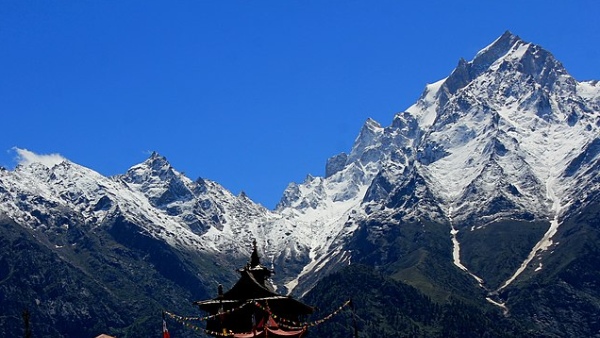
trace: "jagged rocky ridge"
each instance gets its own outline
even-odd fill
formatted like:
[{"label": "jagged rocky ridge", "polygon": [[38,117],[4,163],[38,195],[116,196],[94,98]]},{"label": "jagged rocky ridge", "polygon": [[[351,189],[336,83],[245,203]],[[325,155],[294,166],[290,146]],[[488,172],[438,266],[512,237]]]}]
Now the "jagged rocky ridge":
[{"label": "jagged rocky ridge", "polygon": [[460,60],[457,67],[448,77],[427,86],[418,101],[404,112],[396,114],[388,128],[371,119],[365,123],[350,152],[337,155],[327,160],[325,177],[308,176],[303,183],[290,183],[275,211],[266,209],[243,194],[236,196],[209,179],[192,180],[175,170],[164,157],[156,153],[124,174],[109,178],[66,160],[50,164],[35,163],[0,172],[0,210],[3,216],[39,238],[44,238],[45,246],[59,255],[64,246],[77,245],[77,238],[62,233],[100,231],[113,220],[135,225],[140,233],[179,252],[192,252],[215,258],[223,269],[232,269],[248,255],[251,240],[257,238],[265,262],[275,269],[274,283],[280,292],[301,295],[314,286],[323,276],[355,261],[374,266],[436,298],[452,293],[473,301],[482,300],[508,312],[523,299],[516,297],[535,277],[560,274],[560,264],[546,265],[557,257],[579,255],[561,243],[566,235],[575,236],[578,226],[594,232],[597,228],[573,224],[572,219],[597,207],[600,151],[600,83],[596,81],[578,82],[548,51],[507,32],[468,61]]}]

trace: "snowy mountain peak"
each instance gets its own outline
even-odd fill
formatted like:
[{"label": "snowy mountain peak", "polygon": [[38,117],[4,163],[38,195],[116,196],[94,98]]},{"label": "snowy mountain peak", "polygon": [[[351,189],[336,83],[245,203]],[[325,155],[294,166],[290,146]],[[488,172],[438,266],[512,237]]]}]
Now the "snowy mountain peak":
[{"label": "snowy mountain peak", "polygon": [[349,162],[347,163],[363,160],[363,164],[370,160],[362,156],[369,151],[372,147],[377,145],[379,136],[384,131],[380,124],[373,119],[369,118],[365,123],[362,128],[357,138],[354,143],[352,150],[347,160]]},{"label": "snowy mountain peak", "polygon": [[[547,185],[548,180],[555,182],[575,155],[593,139],[598,121],[597,106],[597,92],[587,83],[578,83],[550,53],[537,45],[526,42],[507,31],[498,39],[478,53],[472,61],[460,60],[458,66],[447,78],[427,86],[420,99],[407,111],[418,119],[425,136],[418,145],[420,170],[446,209],[453,206],[456,218],[488,214],[493,210],[497,217],[512,210],[522,210],[523,215],[544,217],[555,212],[547,201],[546,190],[552,187],[552,197],[565,200],[564,185]],[[504,211],[498,209],[498,205],[504,205]]]},{"label": "snowy mountain peak", "polygon": [[458,66],[444,82],[444,89],[447,95],[452,95],[483,74],[490,71],[502,73],[507,72],[512,72],[521,73],[530,76],[537,83],[546,86],[552,86],[559,76],[566,74],[564,67],[546,50],[537,45],[525,42],[515,35],[507,31],[503,35],[490,45],[479,52],[472,61],[468,62],[463,59],[460,60]]},{"label": "snowy mountain peak", "polygon": [[[459,91],[465,90],[467,86],[473,87],[475,83],[479,83],[482,89],[487,89],[486,93],[475,93],[487,97],[494,94],[505,97],[514,97],[522,94],[520,90],[516,90],[513,85],[518,82],[519,89],[529,88],[534,90],[543,89],[547,91],[560,90],[571,92],[575,91],[576,81],[569,75],[560,62],[555,59],[551,53],[537,45],[527,42],[507,31],[490,45],[483,49],[470,61],[461,58],[457,66],[448,77],[426,87],[424,92],[417,102],[407,110],[420,120],[420,124],[425,128],[433,124],[438,116],[440,110],[448,103],[453,96],[460,95]],[[540,97],[540,105],[545,104],[546,99]],[[496,92],[490,91],[497,88]],[[499,82],[505,82],[504,86]]]},{"label": "snowy mountain peak", "polygon": [[507,30],[502,35],[489,45],[477,53],[473,61],[474,63],[478,65],[478,68],[487,68],[494,62],[498,59],[503,56],[516,44],[523,43],[520,37],[514,34]]},{"label": "snowy mountain peak", "polygon": [[507,31],[491,44],[479,52],[472,61],[468,62],[463,58],[460,59],[457,67],[444,82],[444,90],[447,95],[452,95],[465,86],[488,69],[493,64],[505,56],[514,47],[523,43],[521,39]]},{"label": "snowy mountain peak", "polygon": [[331,176],[338,172],[344,168],[347,162],[348,156],[347,154],[343,152],[339,154],[332,157],[327,160],[326,167],[326,172],[325,176],[326,178]]},{"label": "snowy mountain peak", "polygon": [[164,156],[159,155],[157,152],[153,152],[149,158],[143,162],[130,168],[124,176],[127,181],[134,183],[141,183],[152,179],[152,178],[163,181],[171,179],[177,176],[178,173],[173,169],[171,165]]}]

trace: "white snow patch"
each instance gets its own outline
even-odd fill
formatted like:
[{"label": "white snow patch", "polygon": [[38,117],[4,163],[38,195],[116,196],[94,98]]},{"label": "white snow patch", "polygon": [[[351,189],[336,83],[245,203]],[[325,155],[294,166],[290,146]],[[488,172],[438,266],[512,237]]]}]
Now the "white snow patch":
[{"label": "white snow patch", "polygon": [[587,81],[583,82],[579,82],[577,86],[577,92],[581,97],[589,99],[592,98],[596,98],[596,99],[600,97],[600,82],[598,81]]},{"label": "white snow patch", "polygon": [[460,244],[457,238],[458,230],[454,226],[452,218],[452,213],[453,209],[451,206],[448,211],[448,217],[450,221],[451,229],[450,233],[451,235],[453,246],[453,261],[454,265],[467,273],[472,277],[478,282],[479,286],[483,288],[484,280],[478,276],[468,270],[466,266],[461,262],[460,257]]},{"label": "white snow patch", "polygon": [[507,315],[509,311],[504,302],[501,303],[501,302],[496,301],[489,297],[484,298],[490,303],[501,308],[502,308],[504,315]]},{"label": "white snow patch", "polygon": [[[295,278],[284,284],[287,289],[289,295],[298,284],[301,277],[313,272],[318,271],[324,267],[332,258],[342,254],[339,247],[333,249],[337,241],[352,233],[356,230],[356,224],[347,225],[347,221],[351,215],[352,211],[358,208],[368,187],[367,184],[359,187],[358,192],[354,197],[343,201],[333,201],[325,198],[317,208],[307,208],[302,210],[294,209],[287,209],[283,212],[296,222],[296,239],[309,249],[309,257],[310,261]],[[327,195],[332,196],[339,192],[338,189],[344,188],[344,184],[330,183],[326,185]],[[307,188],[301,186],[301,190]]]},{"label": "white snow patch", "polygon": [[447,78],[444,78],[434,83],[426,85],[424,94],[418,102],[406,109],[406,111],[410,113],[417,118],[421,127],[425,129],[433,125],[437,116],[437,109],[439,100],[437,99],[438,93],[441,87],[445,82]]}]

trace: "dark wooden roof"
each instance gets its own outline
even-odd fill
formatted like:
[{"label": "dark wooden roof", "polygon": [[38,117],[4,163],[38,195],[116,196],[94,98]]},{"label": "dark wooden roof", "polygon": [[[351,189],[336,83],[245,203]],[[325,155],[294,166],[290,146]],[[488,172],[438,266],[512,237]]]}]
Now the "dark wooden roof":
[{"label": "dark wooden roof", "polygon": [[295,316],[311,314],[313,312],[313,308],[303,303],[288,296],[283,296],[276,293],[268,282],[268,278],[272,275],[272,271],[261,265],[257,251],[256,243],[254,240],[253,245],[253,250],[250,261],[244,268],[237,270],[240,274],[240,278],[231,289],[213,299],[193,302],[203,310],[211,314],[216,314],[221,306],[225,310],[237,307],[251,300],[255,300],[268,305],[271,310],[275,313],[282,313],[291,314]]}]

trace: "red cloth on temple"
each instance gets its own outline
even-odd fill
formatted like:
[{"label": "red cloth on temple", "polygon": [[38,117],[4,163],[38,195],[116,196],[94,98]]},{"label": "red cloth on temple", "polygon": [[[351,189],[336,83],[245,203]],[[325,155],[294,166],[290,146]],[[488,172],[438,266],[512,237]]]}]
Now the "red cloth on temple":
[{"label": "red cloth on temple", "polygon": [[[270,316],[262,319],[259,323],[257,327],[263,329],[266,327],[266,331],[259,331],[247,333],[235,333],[233,338],[251,338],[256,337],[258,338],[263,337],[294,337],[299,338],[303,336],[307,329],[296,330],[292,330],[288,331],[280,329],[274,319]],[[265,318],[266,320],[266,326],[265,323]]]},{"label": "red cloth on temple", "polygon": [[236,333],[232,336],[235,338],[254,338],[254,337],[258,338],[267,336],[270,337],[294,337],[299,338],[303,336],[306,331],[305,329],[300,330],[286,331],[279,329],[273,329],[267,328],[267,335],[265,335],[265,331],[256,331],[256,333],[251,332],[249,333]]}]

